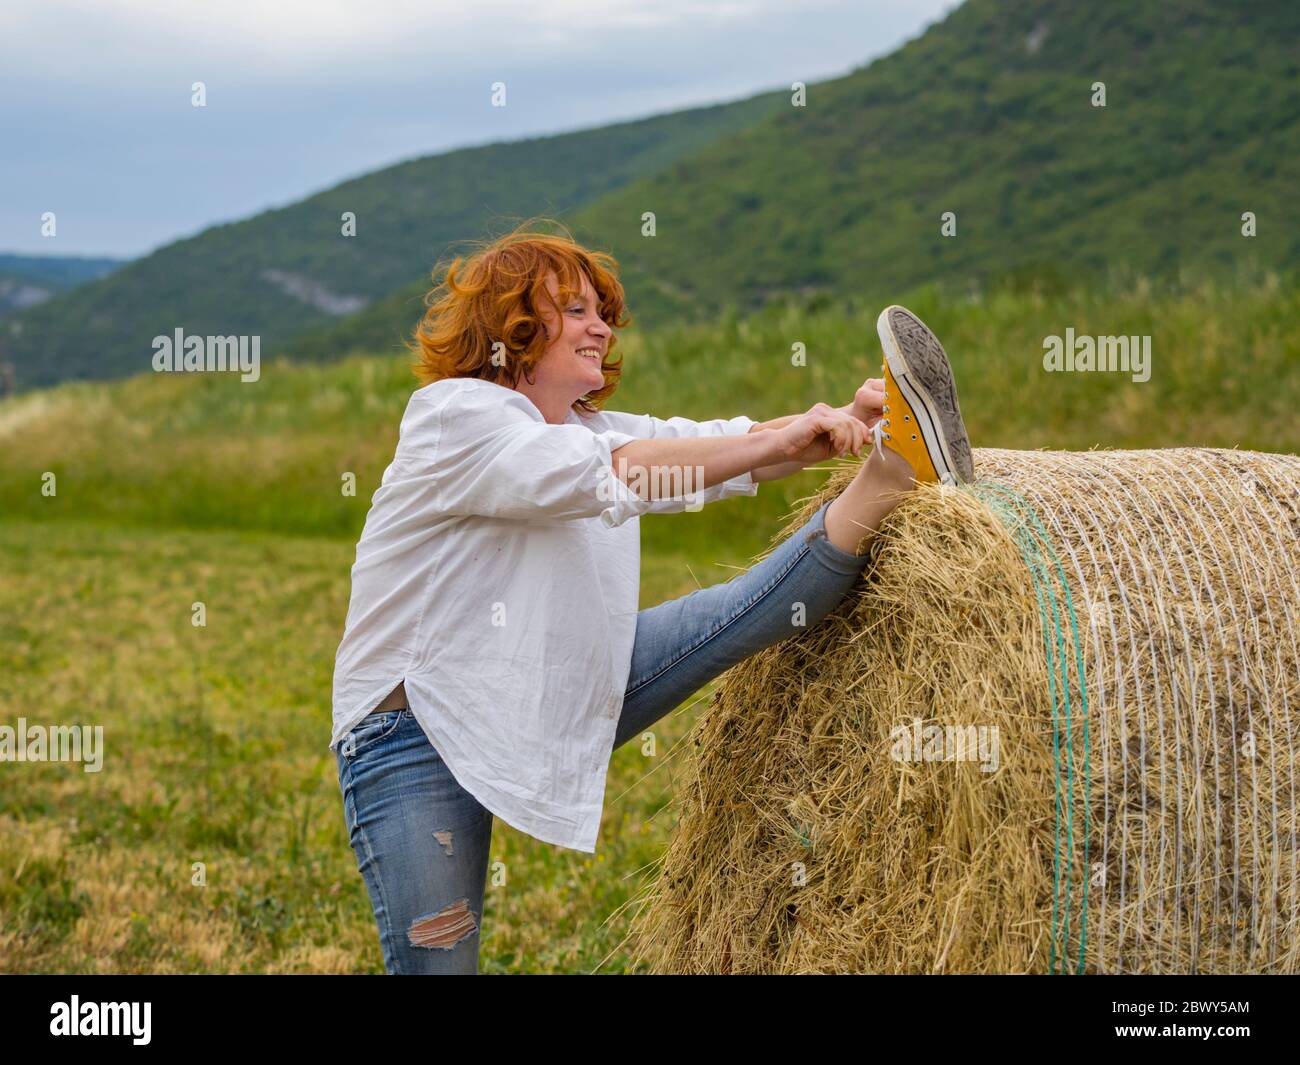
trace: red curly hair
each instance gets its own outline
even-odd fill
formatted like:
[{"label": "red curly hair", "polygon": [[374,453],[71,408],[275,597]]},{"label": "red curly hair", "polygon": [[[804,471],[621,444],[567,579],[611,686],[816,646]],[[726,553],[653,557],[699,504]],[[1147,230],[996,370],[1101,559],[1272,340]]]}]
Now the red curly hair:
[{"label": "red curly hair", "polygon": [[[553,308],[558,322],[563,319],[562,306],[580,295],[582,274],[586,276],[598,297],[600,318],[614,330],[631,324],[613,256],[581,247],[566,232],[562,237],[530,229],[527,222],[501,238],[481,244],[478,251],[466,258],[457,256],[446,270],[445,277],[425,297],[426,310],[408,347],[417,357],[411,368],[423,385],[447,378],[475,377],[514,388],[522,372],[530,376],[550,343],[540,311],[544,304]],[[601,368],[606,384],[576,401],[573,408],[592,412],[618,388],[622,359],[610,360],[617,341],[612,333]],[[559,302],[546,290],[547,275],[556,275]],[[495,343],[505,346],[501,356],[493,360]]]}]

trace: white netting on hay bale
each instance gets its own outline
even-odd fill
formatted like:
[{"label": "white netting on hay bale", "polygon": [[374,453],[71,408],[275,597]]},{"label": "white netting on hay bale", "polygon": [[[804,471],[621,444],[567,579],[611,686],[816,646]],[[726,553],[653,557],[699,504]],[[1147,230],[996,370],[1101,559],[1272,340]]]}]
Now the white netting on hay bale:
[{"label": "white netting on hay bale", "polygon": [[[1300,666],[1296,614],[1300,593],[1300,457],[1213,449],[1064,452],[975,450],[977,484],[957,491],[930,486],[913,494],[886,522],[864,581],[824,623],[729,670],[693,735],[694,771],[661,876],[634,927],[639,953],[663,971],[847,972],[1291,972],[1300,970],[1300,883],[1297,879],[1296,759],[1300,744]],[[779,542],[852,475],[838,472],[773,541]]]}]

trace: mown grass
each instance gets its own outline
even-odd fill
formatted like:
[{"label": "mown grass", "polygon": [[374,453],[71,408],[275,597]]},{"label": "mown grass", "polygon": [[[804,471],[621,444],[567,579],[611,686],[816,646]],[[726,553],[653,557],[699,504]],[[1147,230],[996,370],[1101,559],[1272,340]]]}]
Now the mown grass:
[{"label": "mown grass", "polygon": [[[255,386],[204,376],[150,376],[104,385],[70,385],[0,404],[0,724],[103,724],[106,756],[102,773],[60,763],[5,763],[0,778],[0,967],[9,972],[383,971],[370,905],[346,839],[329,732],[332,665],[345,614],[355,539],[392,449],[411,380],[401,361],[356,358],[330,367],[269,364]],[[906,299],[944,338],[956,366],[964,412],[976,446],[1069,448],[1204,445],[1291,451],[1300,450],[1300,294],[1267,280],[1247,287],[1152,289],[1140,283],[1107,291],[1003,290],[952,303],[925,289]],[[688,732],[693,708],[662,720],[653,758],[631,744],[613,755],[599,851],[591,856],[538,842],[497,821],[491,860],[505,862],[507,884],[487,890],[482,961],[484,972],[624,971],[625,904],[662,850],[673,816],[673,744]],[[781,306],[753,318],[627,336],[625,381],[615,406],[666,415],[778,417],[823,400],[839,405],[880,363],[872,308]],[[812,471],[702,512],[644,519],[642,607],[728,578],[768,542],[782,515],[825,475]],[[1076,333],[1152,335],[1152,380],[1139,384],[1119,375],[1047,374],[1040,367],[1044,335]],[[191,625],[193,603],[206,604],[207,626]],[[794,343],[806,345],[807,366],[790,365]],[[57,495],[41,494],[44,473],[57,474]],[[356,474],[356,495],[339,490],[347,472]]]},{"label": "mown grass", "polygon": [[[89,523],[0,522],[5,578],[0,588],[0,722],[103,726],[102,769],[94,773],[72,762],[6,763],[0,777],[0,969],[7,972],[382,972],[382,960],[367,895],[346,836],[334,754],[328,751],[331,658],[346,607],[352,547],[343,541],[259,533],[111,528]],[[669,753],[690,722],[679,713],[659,722],[653,757],[632,742],[613,755],[599,850],[594,856],[541,843],[496,820],[490,859],[504,864],[506,883],[488,886],[481,963],[484,972],[619,971],[627,966],[621,942],[631,913],[622,908],[662,849],[671,825],[672,770]],[[206,626],[190,624],[196,601],[206,608]]]}]

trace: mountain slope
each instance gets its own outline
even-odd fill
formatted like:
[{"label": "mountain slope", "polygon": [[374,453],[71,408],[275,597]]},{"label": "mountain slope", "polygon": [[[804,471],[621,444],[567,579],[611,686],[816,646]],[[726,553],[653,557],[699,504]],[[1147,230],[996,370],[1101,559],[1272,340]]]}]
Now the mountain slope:
[{"label": "mountain slope", "polygon": [[[182,242],[77,293],[15,317],[24,333],[0,338],[18,362],[20,384],[41,384],[67,376],[111,376],[147,368],[150,337],[180,326],[193,333],[260,333],[266,351],[320,359],[360,350],[395,352],[418,319],[430,267],[454,240],[488,235],[513,218],[541,212],[565,216],[580,237],[614,253],[622,263],[634,318],[643,326],[708,317],[727,305],[749,311],[777,295],[819,293],[878,302],[933,280],[952,292],[1009,275],[1048,285],[1110,276],[1290,272],[1300,267],[1293,189],[1300,186],[1300,7],[1289,0],[1247,0],[1233,5],[1187,0],[1132,5],[1125,0],[970,0],[893,54],[839,79],[809,86],[807,107],[792,107],[787,93],[584,133],[470,150],[392,167],[285,209]],[[358,238],[337,237],[341,211],[358,211]],[[656,212],[657,235],[641,236],[643,212]],[[1106,107],[1092,106],[1095,82],[1105,83]],[[956,236],[940,233],[944,212],[955,215]],[[1244,212],[1254,213],[1256,236],[1242,235]],[[350,303],[367,307],[339,321]]]},{"label": "mountain slope", "polygon": [[43,302],[56,293],[104,276],[121,266],[126,260],[69,256],[40,256],[9,254],[0,254],[0,316]]},{"label": "mountain slope", "polygon": [[[152,337],[181,328],[188,334],[260,335],[264,350],[423,276],[449,244],[536,214],[562,215],[766,115],[781,103],[770,93],[734,103],[690,110],[568,134],[493,144],[412,160],[347,182],[295,204],[202,232],[125,266],[111,276],[13,316],[0,331],[0,362],[14,362],[20,388],[46,385],[68,378],[110,378],[149,369]],[[341,236],[341,215],[350,211],[356,214],[356,237]]]},{"label": "mountain slope", "polygon": [[[1222,8],[1205,0],[1181,0],[1133,5],[1124,0],[1082,4],[1060,0],[972,0],[896,52],[840,79],[809,86],[806,107],[793,107],[787,95],[776,113],[576,212],[569,220],[579,236],[615,253],[622,265],[633,316],[642,326],[709,317],[727,304],[746,312],[774,297],[822,292],[879,304],[932,280],[954,292],[1002,278],[1059,288],[1069,281],[1138,273],[1160,277],[1294,271],[1300,264],[1293,190],[1300,186],[1300,4],[1255,0]],[[426,284],[422,277],[356,315],[305,334],[282,349],[293,357],[329,357],[355,351],[395,352],[417,321]],[[640,233],[644,211],[656,212],[656,236]],[[943,212],[955,214],[956,236],[941,234]],[[1257,236],[1241,235],[1246,210],[1256,217]],[[1091,103],[1097,81],[1105,83],[1105,107]]]},{"label": "mountain slope", "polygon": [[[902,49],[842,79],[809,88],[807,107],[793,107],[575,214],[578,231],[608,246],[623,264],[642,322],[708,313],[727,303],[752,308],[775,292],[820,290],[881,296],[933,279],[959,282],[1011,273],[1097,277],[1118,266],[1159,275],[1186,269],[1225,273],[1245,262],[1287,271],[1300,264],[1293,191],[1300,185],[1300,6],[1289,0],[1252,0],[1231,6],[1196,0],[1133,4],[1126,0],[972,0]],[[643,210],[657,211],[657,236],[641,237],[638,219]],[[1257,236],[1243,237],[1241,214],[1255,212]],[[956,236],[940,235],[943,212],[956,214]],[[1105,82],[1106,107],[1092,106],[1093,82]]]}]

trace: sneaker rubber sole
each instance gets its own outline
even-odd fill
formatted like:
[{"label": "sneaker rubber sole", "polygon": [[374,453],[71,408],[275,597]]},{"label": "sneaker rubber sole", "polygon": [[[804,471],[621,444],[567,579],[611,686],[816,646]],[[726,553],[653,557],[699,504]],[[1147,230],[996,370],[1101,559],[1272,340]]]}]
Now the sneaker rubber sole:
[{"label": "sneaker rubber sole", "polygon": [[942,482],[952,484],[973,482],[974,474],[971,447],[960,411],[955,383],[947,355],[938,339],[921,320],[905,308],[893,304],[880,313],[877,330],[891,375],[914,412],[928,451]]}]

